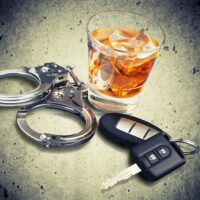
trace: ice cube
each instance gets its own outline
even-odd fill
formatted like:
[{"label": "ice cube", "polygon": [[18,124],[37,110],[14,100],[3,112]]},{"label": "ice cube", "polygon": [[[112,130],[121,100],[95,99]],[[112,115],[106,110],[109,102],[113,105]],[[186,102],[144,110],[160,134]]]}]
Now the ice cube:
[{"label": "ice cube", "polygon": [[114,31],[111,29],[96,29],[92,31],[91,34],[94,38],[101,42],[104,42],[102,41],[107,40],[112,33]]},{"label": "ice cube", "polygon": [[112,59],[115,59],[110,56],[106,55],[102,53],[101,53],[99,57],[100,61],[100,64],[98,65],[102,65],[107,63],[110,62],[113,64],[114,64],[114,60]]},{"label": "ice cube", "polygon": [[129,60],[117,59],[116,60],[115,66],[121,74],[125,75],[129,74],[129,73],[132,69],[134,66],[134,59]]},{"label": "ice cube", "polygon": [[112,33],[109,38],[110,42],[123,41],[127,41],[129,40],[136,35],[136,32],[134,30],[126,28],[122,28],[124,29],[117,29],[113,32]]},{"label": "ice cube", "polygon": [[124,42],[113,41],[115,42],[111,42],[112,48],[113,48],[117,50],[123,51],[127,51],[127,50],[126,46],[122,43]]},{"label": "ice cube", "polygon": [[93,76],[93,83],[96,88],[101,90],[105,90],[108,89],[113,79],[114,75],[114,70],[111,62],[106,62],[108,63],[105,63],[99,66],[98,70],[96,74],[93,74],[96,76]]},{"label": "ice cube", "polygon": [[135,38],[140,41],[144,41],[142,42],[147,43],[151,41],[151,39],[144,31],[144,29],[141,29],[138,34],[133,38]]},{"label": "ice cube", "polygon": [[122,30],[120,29],[115,30],[110,36],[109,39],[112,44],[112,42],[123,41],[128,41],[130,38],[126,36]]},{"label": "ice cube", "polygon": [[133,34],[132,34],[129,32],[123,29],[117,29],[110,35],[109,39],[110,43],[114,49],[117,49],[123,51],[127,51],[127,49],[124,45],[124,43],[128,42]]},{"label": "ice cube", "polygon": [[143,29],[141,31],[128,41],[125,44],[124,42],[125,47],[136,52],[151,51],[156,49],[156,47],[154,43],[153,43],[151,38],[145,33]]},{"label": "ice cube", "polygon": [[135,67],[139,67],[143,65],[150,65],[147,63],[151,63],[152,66],[153,64],[154,63],[156,58],[158,57],[159,53],[159,52],[160,51],[156,50],[151,52],[146,52],[140,53],[137,55],[135,60],[134,61],[134,65]]},{"label": "ice cube", "polygon": [[152,50],[151,52],[143,52],[137,55],[138,60],[139,59],[142,59],[142,63],[144,59],[147,58],[148,58],[157,52],[159,50],[154,49],[156,50]]}]

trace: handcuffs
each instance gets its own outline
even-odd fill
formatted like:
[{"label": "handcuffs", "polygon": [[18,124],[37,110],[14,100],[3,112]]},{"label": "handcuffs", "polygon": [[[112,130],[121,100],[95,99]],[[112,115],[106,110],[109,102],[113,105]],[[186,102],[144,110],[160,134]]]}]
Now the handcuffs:
[{"label": "handcuffs", "polygon": [[[38,85],[38,87],[32,91],[28,92],[28,93],[10,96],[4,95],[0,95],[0,106],[6,107],[10,107],[21,106],[20,110],[17,113],[17,124],[20,130],[27,136],[36,142],[46,147],[69,147],[78,145],[86,142],[91,139],[95,132],[97,127],[96,117],[91,110],[89,110],[87,106],[85,106],[82,100],[82,93],[87,89],[85,84],[82,81],[81,83],[75,74],[74,75],[73,69],[69,66],[65,68],[58,65],[54,63],[46,63],[42,66],[34,67],[35,68],[24,67],[17,69],[8,70],[0,71],[0,78],[7,77],[21,77],[26,78],[30,80],[34,83]],[[30,128],[26,121],[27,114],[36,109],[40,108],[43,107],[61,110],[72,113],[79,116],[83,120],[85,124],[83,130],[78,133],[69,135],[62,135],[43,133],[39,133]],[[73,81],[69,80],[70,76]]]}]

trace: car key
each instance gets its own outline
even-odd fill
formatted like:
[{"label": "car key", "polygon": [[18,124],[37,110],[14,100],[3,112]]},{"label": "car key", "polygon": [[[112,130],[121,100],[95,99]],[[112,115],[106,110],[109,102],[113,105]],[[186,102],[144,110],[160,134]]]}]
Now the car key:
[{"label": "car key", "polygon": [[[156,135],[133,147],[130,152],[132,160],[136,163],[124,170],[115,177],[110,179],[102,184],[102,189],[107,189],[113,186],[119,182],[127,179],[131,177],[140,172],[142,176],[146,179],[150,181],[154,181],[159,179],[180,167],[186,163],[186,160],[184,152],[181,149],[176,143],[177,142],[170,141],[170,137],[166,135],[160,134],[156,134]],[[190,143],[186,143],[196,149],[190,152],[192,153],[197,151],[198,147],[196,144],[190,141]]]},{"label": "car key", "polygon": [[116,143],[118,143],[126,147],[131,147],[134,145],[142,143],[145,140],[159,133],[166,135],[168,133],[164,133],[161,129],[154,125],[141,119],[131,116],[119,113],[109,113],[102,116],[99,122],[99,128],[102,134],[103,134],[111,140]]}]

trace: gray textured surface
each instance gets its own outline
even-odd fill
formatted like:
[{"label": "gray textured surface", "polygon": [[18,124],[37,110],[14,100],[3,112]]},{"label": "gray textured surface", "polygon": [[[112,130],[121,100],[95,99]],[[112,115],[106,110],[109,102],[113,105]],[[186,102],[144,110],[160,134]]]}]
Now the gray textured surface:
[{"label": "gray textured surface", "polygon": [[[0,65],[1,69],[18,67],[22,65],[36,66],[45,62],[52,61],[62,65],[68,64],[76,66],[77,73],[83,80],[87,81],[87,48],[85,27],[87,21],[92,14],[107,9],[130,9],[157,19],[164,29],[166,34],[166,43],[145,88],[140,105],[132,114],[147,120],[153,122],[174,136],[188,138],[200,144],[200,108],[199,104],[200,94],[200,62],[199,58],[200,52],[199,44],[200,24],[200,1],[161,1],[157,0],[145,1],[117,0],[63,1],[42,1],[2,0],[0,4]],[[199,155],[189,159],[188,163],[178,171],[153,184],[146,183],[138,176],[105,192],[100,192],[100,184],[128,166],[128,152],[108,142],[97,132],[93,139],[87,144],[78,149],[70,150],[45,150],[33,144],[23,137],[16,127],[15,118],[17,108],[13,109],[0,108],[0,190],[0,199],[34,200],[43,199],[88,199],[108,199],[112,200],[131,199],[179,199],[183,200],[198,199],[200,194],[200,176],[199,172],[200,166]],[[32,114],[29,118],[29,123],[38,130],[45,130],[47,127],[53,131],[70,130],[76,131],[81,128],[81,124],[74,125],[73,120],[68,119],[64,120],[60,114],[54,121],[53,116],[54,112],[43,111]],[[32,86],[21,81],[15,84],[11,81],[1,80],[0,85],[1,92],[8,92],[7,89],[11,84],[13,92],[25,91]],[[103,114],[95,111],[98,118]]]}]

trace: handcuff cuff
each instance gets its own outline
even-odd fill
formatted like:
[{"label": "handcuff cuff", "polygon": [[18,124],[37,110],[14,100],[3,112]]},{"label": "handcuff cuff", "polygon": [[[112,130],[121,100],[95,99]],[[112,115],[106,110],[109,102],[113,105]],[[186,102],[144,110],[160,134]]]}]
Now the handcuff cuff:
[{"label": "handcuff cuff", "polygon": [[[17,69],[0,71],[0,78],[9,77],[22,77],[30,80],[34,83],[38,85],[38,87],[28,93],[10,96],[4,95],[0,95],[0,106],[7,107],[12,107],[21,106],[20,110],[17,113],[17,124],[20,130],[27,136],[36,142],[46,147],[70,147],[79,145],[86,142],[91,139],[95,132],[97,127],[96,117],[91,110],[89,110],[87,106],[85,106],[82,100],[82,92],[87,90],[86,86],[82,81],[81,83],[75,74],[74,75],[73,69],[69,66],[65,68],[58,65],[54,63],[45,63],[44,65],[32,68],[26,67],[22,67],[21,69]],[[39,133],[30,128],[26,121],[26,116],[33,110],[44,107],[61,110],[77,115],[84,121],[85,125],[82,131],[75,134],[67,135],[60,135],[44,133]],[[69,80],[70,76],[73,81]]]},{"label": "handcuff cuff", "polygon": [[[11,107],[22,106],[17,113],[16,121],[19,128],[24,134],[36,142],[46,147],[67,147],[76,146],[86,142],[91,139],[95,132],[97,128],[97,123],[96,118],[92,111],[85,106],[82,100],[82,93],[87,90],[86,85],[77,78],[73,71],[73,68],[69,66],[65,67],[62,67],[54,63],[46,63],[42,66],[38,66],[33,68],[27,67],[22,67],[19,69],[6,70],[0,71],[0,78],[11,77],[20,77],[28,79],[34,83],[38,85],[37,88],[27,93],[16,95],[4,95],[0,94],[0,106],[5,107]],[[26,121],[26,116],[32,111],[36,109],[42,108],[43,107],[50,108],[60,110],[71,113],[77,115],[84,121],[85,125],[82,131],[78,133],[69,135],[63,135],[44,133],[39,133],[30,128]],[[197,151],[198,147],[194,142],[187,140],[179,139],[175,139],[171,138],[170,140],[176,142],[180,144],[185,144],[190,147],[191,151],[184,152],[186,156],[193,154]],[[71,76],[72,81],[68,80]]]}]

